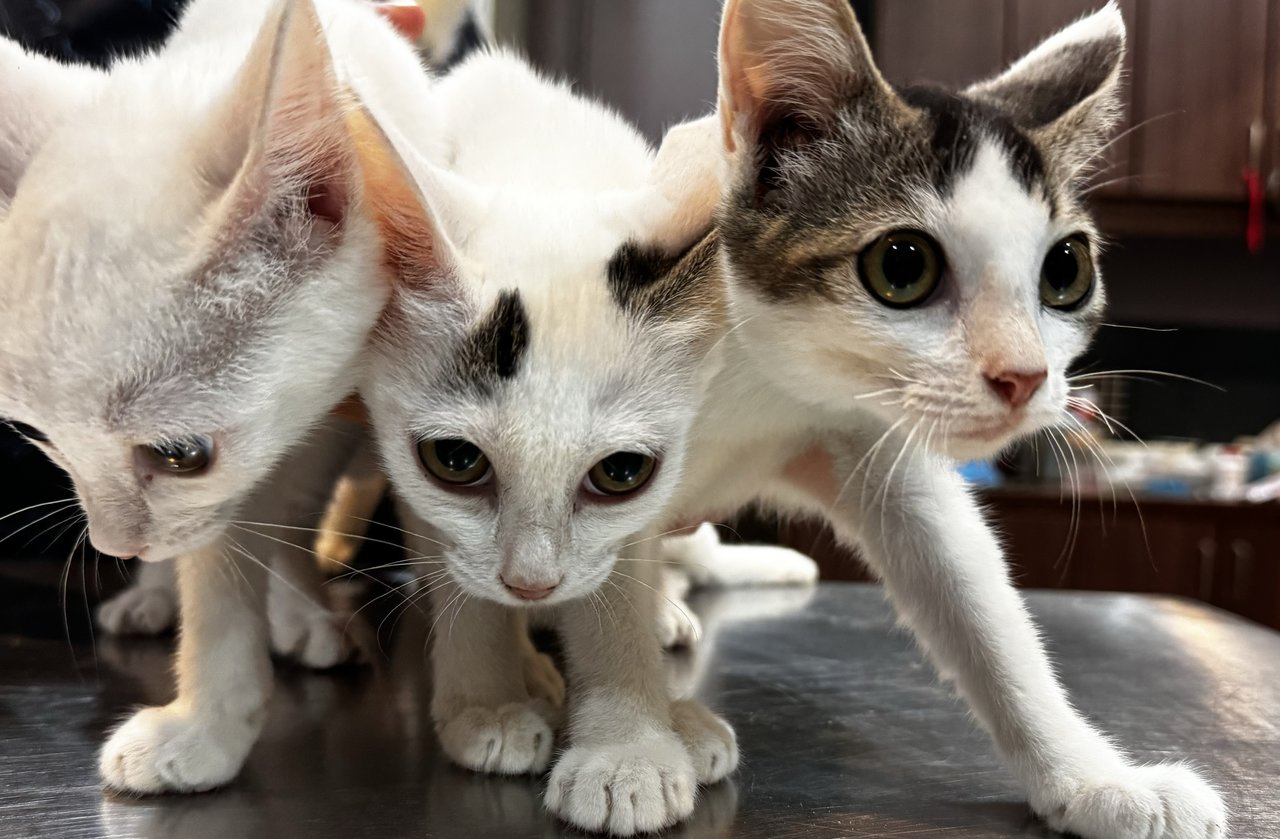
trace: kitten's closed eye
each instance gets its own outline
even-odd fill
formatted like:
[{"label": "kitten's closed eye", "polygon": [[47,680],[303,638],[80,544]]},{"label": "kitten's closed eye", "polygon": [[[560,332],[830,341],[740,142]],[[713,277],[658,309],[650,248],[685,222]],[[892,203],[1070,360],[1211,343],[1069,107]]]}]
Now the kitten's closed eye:
[{"label": "kitten's closed eye", "polygon": [[155,472],[172,475],[193,476],[206,471],[212,463],[214,455],[214,444],[211,438],[203,436],[191,436],[162,442],[137,448],[138,455],[146,467]]},{"label": "kitten's closed eye", "polygon": [[5,421],[5,423],[20,435],[32,442],[45,444],[49,444],[49,438],[43,433],[37,429],[27,424],[15,421]]}]

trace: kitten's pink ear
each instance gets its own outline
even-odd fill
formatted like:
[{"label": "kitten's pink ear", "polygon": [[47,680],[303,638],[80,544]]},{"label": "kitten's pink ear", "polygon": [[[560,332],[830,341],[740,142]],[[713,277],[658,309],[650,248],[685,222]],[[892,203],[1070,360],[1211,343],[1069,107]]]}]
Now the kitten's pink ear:
[{"label": "kitten's pink ear", "polygon": [[1113,0],[1097,12],[1087,16],[1055,34],[995,78],[973,85],[965,93],[1000,107],[1054,156],[1082,160],[1088,159],[1104,141],[1119,118],[1121,105],[1121,82],[1126,37],[1125,24],[1120,10]]},{"label": "kitten's pink ear", "polygon": [[90,97],[104,79],[103,73],[89,67],[66,65],[28,52],[12,40],[0,37],[0,215],[6,210],[30,161],[58,122]]},{"label": "kitten's pink ear", "polygon": [[276,215],[283,205],[301,209],[327,230],[341,225],[359,194],[359,167],[347,120],[351,107],[336,78],[331,57],[312,0],[282,0],[269,12],[265,23],[222,106],[199,144],[207,176],[215,183],[228,183],[229,191],[223,223],[235,229],[260,218]]},{"label": "kitten's pink ear", "polygon": [[878,71],[848,0],[727,0],[722,18],[720,40],[720,113],[724,147],[732,153],[744,142],[748,147],[777,129],[818,133],[835,118],[840,106],[864,95],[893,96]]}]

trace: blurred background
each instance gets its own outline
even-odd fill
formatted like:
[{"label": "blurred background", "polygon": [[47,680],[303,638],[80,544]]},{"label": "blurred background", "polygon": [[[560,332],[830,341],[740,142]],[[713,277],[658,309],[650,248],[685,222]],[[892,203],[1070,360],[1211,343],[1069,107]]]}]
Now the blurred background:
[{"label": "blurred background", "polygon": [[[1103,263],[1112,307],[1092,349],[1078,367],[1099,410],[1079,413],[1079,428],[1031,442],[997,462],[964,465],[1005,535],[1016,576],[1022,585],[1167,593],[1195,597],[1280,628],[1280,309],[1280,0],[1121,0],[1131,35],[1125,122],[1096,181],[1092,199],[1110,246]],[[713,108],[719,0],[489,0],[475,4],[446,43],[423,43],[424,57],[442,66],[488,35],[526,51],[535,62],[617,107],[656,140],[667,125]],[[993,73],[1101,0],[854,0],[881,67],[891,81],[963,85]],[[182,0],[0,0],[0,32],[64,60],[102,64],[159,42],[180,14]],[[0,430],[0,515],[40,502],[71,496],[65,479],[13,435]],[[0,558],[66,562],[80,527],[38,509],[0,521]],[[818,527],[749,516],[734,525],[743,538],[783,542],[816,556],[827,579],[860,579],[862,572]],[[10,586],[4,601],[3,621],[20,620],[21,591]],[[451,4],[422,0],[429,18]]]}]

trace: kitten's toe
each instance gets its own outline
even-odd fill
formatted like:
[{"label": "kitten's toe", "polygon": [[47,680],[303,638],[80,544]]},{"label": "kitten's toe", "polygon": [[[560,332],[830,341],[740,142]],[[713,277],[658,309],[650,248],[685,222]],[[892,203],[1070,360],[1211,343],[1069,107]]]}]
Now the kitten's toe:
[{"label": "kitten's toe", "polygon": [[554,741],[554,732],[546,717],[546,702],[532,700],[527,703],[510,703],[494,709],[477,706],[470,707],[451,719],[437,724],[441,744],[446,754],[459,765],[477,772],[511,775],[541,773],[549,765]]},{"label": "kitten's toe", "polygon": [[546,802],[549,809],[563,820],[581,829],[607,832],[621,837],[658,831],[682,821],[693,812],[698,780],[688,753],[677,737],[662,734],[649,740],[599,746],[581,745],[571,748],[559,759],[548,783]]},{"label": "kitten's toe", "polygon": [[175,592],[168,589],[133,586],[126,589],[98,606],[96,615],[99,626],[109,633],[119,635],[157,635],[171,630],[175,625],[178,605]]},{"label": "kitten's toe", "polygon": [[673,728],[689,752],[699,783],[712,784],[721,780],[736,770],[740,758],[735,733],[732,727],[703,704],[694,700],[680,700],[673,703],[671,711]]},{"label": "kitten's toe", "polygon": [[1227,814],[1220,795],[1190,768],[1179,764],[1159,764],[1140,767],[1128,767],[1113,776],[1083,784],[1059,806],[1044,808],[1045,819],[1056,829],[1090,839],[1222,839],[1226,836]]},{"label": "kitten's toe", "polygon": [[702,634],[702,626],[700,620],[686,604],[678,600],[673,602],[665,600],[660,604],[657,622],[658,638],[664,649],[688,649],[694,646]]},{"label": "kitten's toe", "polygon": [[359,640],[360,618],[339,615],[318,604],[301,602],[296,598],[289,605],[273,602],[269,610],[269,621],[272,649],[275,654],[292,660],[310,669],[322,670],[368,660],[367,652]]},{"label": "kitten's toe", "polygon": [[167,707],[142,709],[114,732],[102,749],[99,760],[100,775],[107,786],[120,791],[138,794],[151,794],[167,792],[200,792],[221,786],[235,778],[258,734],[258,720],[196,714]]}]

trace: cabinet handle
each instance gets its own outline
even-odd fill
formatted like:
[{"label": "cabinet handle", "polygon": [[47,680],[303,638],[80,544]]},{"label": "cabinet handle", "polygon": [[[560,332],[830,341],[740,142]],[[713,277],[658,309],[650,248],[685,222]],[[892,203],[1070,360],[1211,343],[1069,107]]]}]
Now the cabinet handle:
[{"label": "cabinet handle", "polygon": [[1235,602],[1240,603],[1249,600],[1253,585],[1254,569],[1254,551],[1251,543],[1243,539],[1234,539],[1231,543],[1231,548],[1234,560],[1233,577],[1233,595]]},{"label": "cabinet handle", "polygon": [[1200,556],[1199,575],[1199,598],[1206,602],[1212,602],[1213,586],[1216,552],[1216,541],[1210,537],[1202,537],[1197,544]]}]

